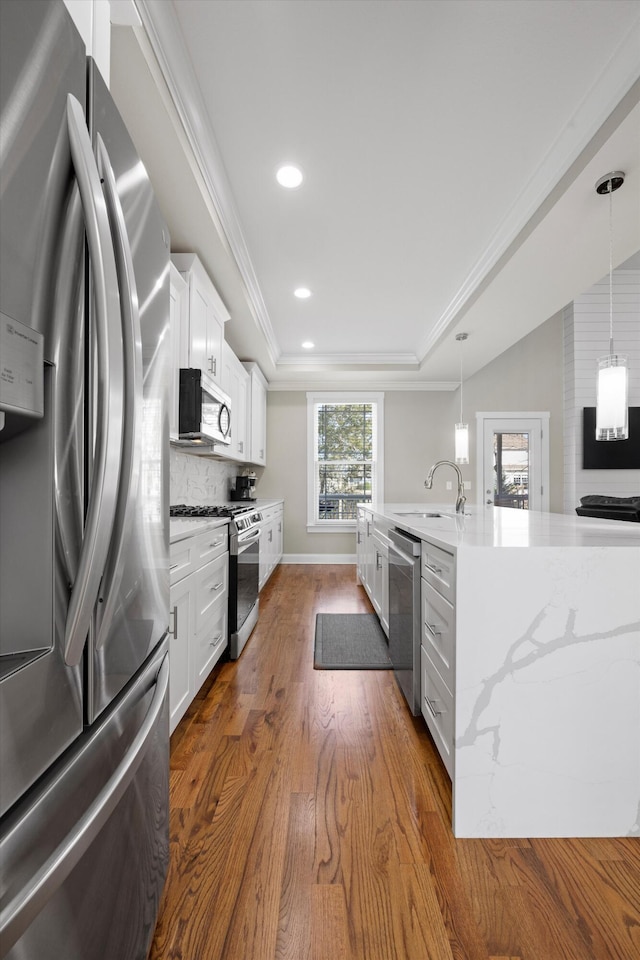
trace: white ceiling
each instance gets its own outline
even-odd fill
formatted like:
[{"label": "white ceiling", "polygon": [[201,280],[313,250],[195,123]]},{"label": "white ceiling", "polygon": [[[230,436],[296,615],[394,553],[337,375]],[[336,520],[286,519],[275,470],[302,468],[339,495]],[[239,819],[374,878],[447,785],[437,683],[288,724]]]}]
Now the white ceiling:
[{"label": "white ceiling", "polygon": [[[634,0],[253,0],[136,0],[149,40],[166,81],[209,204],[201,212],[214,220],[236,269],[249,310],[231,311],[239,343],[255,342],[270,381],[373,378],[395,382],[456,380],[460,366],[455,332],[468,331],[464,366],[470,374],[546,319],[608,271],[607,200],[595,195],[594,182],[611,169],[624,169],[628,180],[613,200],[617,263],[640,249],[640,2]],[[299,190],[285,191],[275,183],[275,169],[284,161],[300,164],[306,177]],[[169,219],[181,216],[169,177],[155,184]],[[294,287],[310,286],[314,297],[302,303],[293,297]],[[306,338],[317,345],[312,354],[300,348]],[[188,244],[188,227],[181,222],[178,233]]]}]

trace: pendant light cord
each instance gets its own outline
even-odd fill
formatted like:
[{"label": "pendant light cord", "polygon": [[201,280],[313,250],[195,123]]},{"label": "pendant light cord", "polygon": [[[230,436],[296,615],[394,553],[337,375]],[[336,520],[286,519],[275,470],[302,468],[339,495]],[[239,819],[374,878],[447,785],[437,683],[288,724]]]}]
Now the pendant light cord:
[{"label": "pendant light cord", "polygon": [[610,324],[610,347],[609,352],[611,356],[614,353],[613,340],[613,249],[613,221],[612,206],[613,180],[609,180],[609,185],[609,277],[609,302]]},{"label": "pendant light cord", "polygon": [[463,361],[462,357],[463,345],[462,347],[463,341],[462,339],[460,342],[460,421],[458,422],[463,423]]}]

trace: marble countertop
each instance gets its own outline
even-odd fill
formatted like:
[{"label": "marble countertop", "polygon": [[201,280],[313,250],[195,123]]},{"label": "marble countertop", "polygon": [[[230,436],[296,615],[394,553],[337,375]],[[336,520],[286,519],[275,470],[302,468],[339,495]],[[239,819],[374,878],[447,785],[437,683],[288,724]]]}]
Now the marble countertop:
[{"label": "marble countertop", "polygon": [[177,517],[175,518],[170,518],[170,543],[174,543],[186,538],[191,537],[215,528],[224,526],[228,524],[228,518],[211,518],[197,517],[191,518]]},{"label": "marble countertop", "polygon": [[[456,515],[452,503],[383,503],[363,505],[374,514],[421,539],[426,539],[448,550],[473,547],[640,547],[640,523],[594,519],[570,515],[468,504],[464,515]],[[425,517],[418,514],[443,513],[444,517]]]}]

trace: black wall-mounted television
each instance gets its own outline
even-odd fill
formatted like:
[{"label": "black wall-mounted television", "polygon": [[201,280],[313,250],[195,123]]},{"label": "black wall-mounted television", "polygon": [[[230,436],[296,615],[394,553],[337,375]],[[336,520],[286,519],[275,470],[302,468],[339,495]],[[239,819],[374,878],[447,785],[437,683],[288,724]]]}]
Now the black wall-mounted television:
[{"label": "black wall-mounted television", "polygon": [[584,407],[583,412],[583,469],[640,469],[640,407],[629,407],[628,415],[629,419],[629,435],[626,440],[604,441],[597,441],[595,437],[596,407]]}]

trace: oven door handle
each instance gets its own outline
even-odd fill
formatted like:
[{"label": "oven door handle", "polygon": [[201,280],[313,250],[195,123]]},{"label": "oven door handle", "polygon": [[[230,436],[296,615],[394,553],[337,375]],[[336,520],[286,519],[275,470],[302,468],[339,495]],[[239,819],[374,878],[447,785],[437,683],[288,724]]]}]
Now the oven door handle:
[{"label": "oven door handle", "polygon": [[261,530],[257,529],[242,539],[238,538],[238,553],[244,548],[259,540],[261,536]]}]

